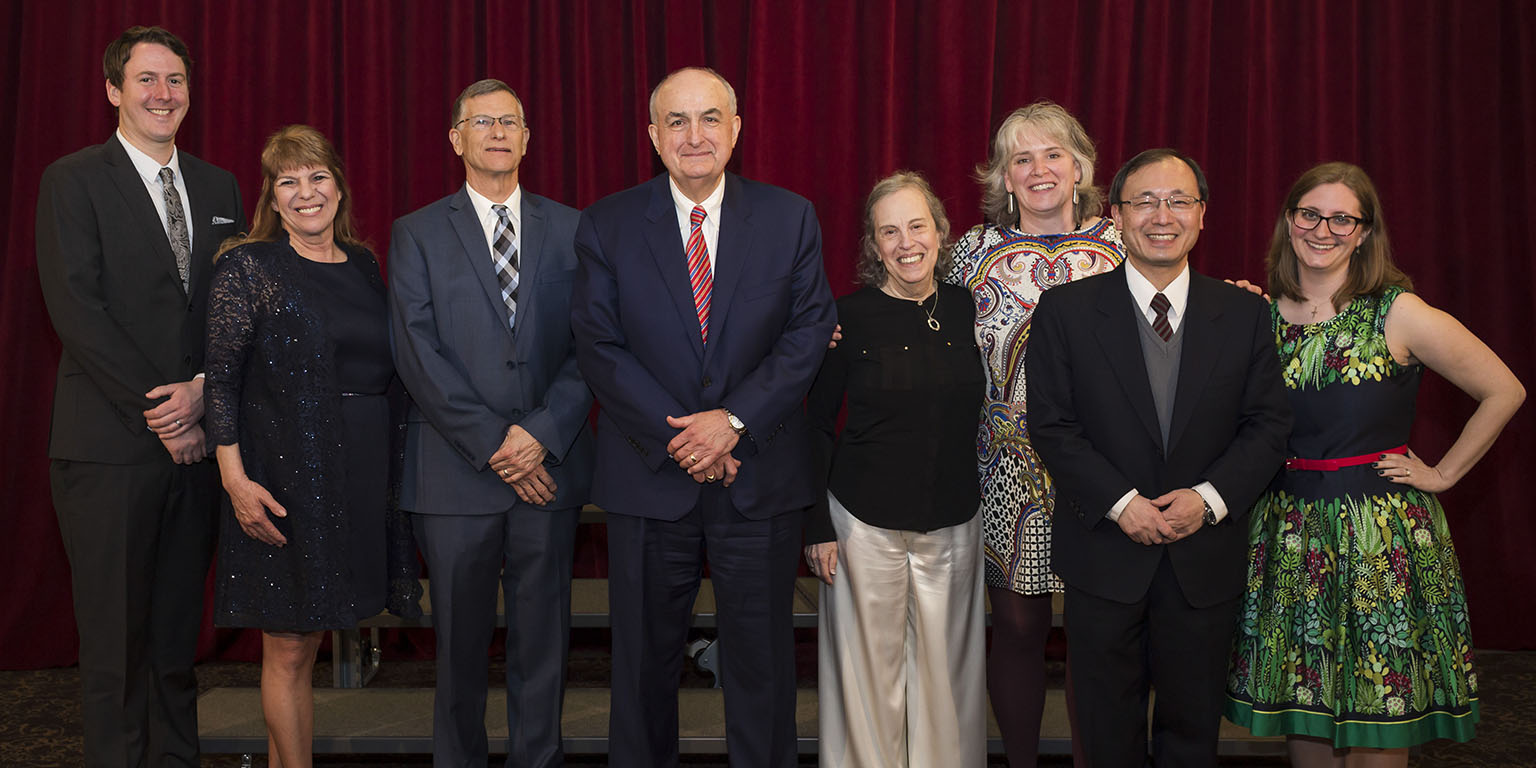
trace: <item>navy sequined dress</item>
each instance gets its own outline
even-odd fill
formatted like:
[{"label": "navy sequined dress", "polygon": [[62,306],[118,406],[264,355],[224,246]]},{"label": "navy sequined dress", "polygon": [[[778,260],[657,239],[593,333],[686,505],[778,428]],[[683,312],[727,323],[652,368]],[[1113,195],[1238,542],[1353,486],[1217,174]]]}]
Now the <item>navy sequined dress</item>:
[{"label": "navy sequined dress", "polygon": [[348,261],[329,265],[302,258],[282,235],[276,242],[245,244],[223,255],[215,267],[210,298],[205,396],[211,438],[216,445],[238,444],[247,476],[267,489],[288,514],[271,520],[289,543],[278,548],[247,537],[237,522],[227,495],[222,505],[216,591],[216,623],[221,626],[254,627],[269,631],[305,632],[349,627],[387,607],[398,613],[413,613],[419,591],[409,527],[390,500],[396,430],[388,393],[393,378],[383,283],[375,257],[364,248],[347,248]]}]

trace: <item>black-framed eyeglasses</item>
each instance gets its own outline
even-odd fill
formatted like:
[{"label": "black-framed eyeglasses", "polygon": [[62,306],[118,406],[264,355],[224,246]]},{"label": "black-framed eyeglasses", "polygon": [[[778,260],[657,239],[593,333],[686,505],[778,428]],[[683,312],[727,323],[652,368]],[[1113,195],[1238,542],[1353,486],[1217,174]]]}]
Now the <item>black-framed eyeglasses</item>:
[{"label": "black-framed eyeglasses", "polygon": [[1297,207],[1290,210],[1292,224],[1302,230],[1309,231],[1315,230],[1320,222],[1326,220],[1328,231],[1336,236],[1343,237],[1350,235],[1363,223],[1369,223],[1368,219],[1357,217],[1342,213],[1325,216],[1313,209],[1304,207]]},{"label": "black-framed eyeglasses", "polygon": [[1114,204],[1128,207],[1135,213],[1145,215],[1155,212],[1162,204],[1166,203],[1170,211],[1176,213],[1186,213],[1194,210],[1200,203],[1205,202],[1201,198],[1189,195],[1174,195],[1162,198],[1150,195],[1145,195],[1129,200],[1121,200]]},{"label": "black-framed eyeglasses", "polygon": [[525,128],[526,124],[522,117],[510,114],[497,117],[493,117],[486,115],[472,115],[454,123],[455,128],[464,123],[468,122],[470,128],[480,131],[489,131],[495,123],[499,122],[504,127],[511,130],[521,130]]}]

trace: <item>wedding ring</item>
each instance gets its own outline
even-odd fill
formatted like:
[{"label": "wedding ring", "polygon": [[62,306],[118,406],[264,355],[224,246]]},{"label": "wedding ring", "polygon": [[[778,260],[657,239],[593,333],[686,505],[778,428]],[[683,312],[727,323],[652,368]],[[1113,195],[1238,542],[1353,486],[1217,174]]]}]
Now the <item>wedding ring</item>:
[{"label": "wedding ring", "polygon": [[501,469],[500,474],[504,477],[509,476],[511,470],[507,469]]},{"label": "wedding ring", "polygon": [[692,453],[688,458],[691,462],[695,463],[699,462],[696,453]]},{"label": "wedding ring", "polygon": [[712,474],[706,474],[706,479],[707,481],[712,482],[716,479],[714,475]]},{"label": "wedding ring", "polygon": [[180,426],[183,424],[182,420],[178,419],[177,418],[174,422],[176,426]]}]

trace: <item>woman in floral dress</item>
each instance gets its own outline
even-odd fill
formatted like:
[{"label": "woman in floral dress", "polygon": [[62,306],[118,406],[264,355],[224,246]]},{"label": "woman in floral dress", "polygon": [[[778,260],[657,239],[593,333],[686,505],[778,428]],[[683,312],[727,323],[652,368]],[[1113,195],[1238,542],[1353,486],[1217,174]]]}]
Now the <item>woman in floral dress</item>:
[{"label": "woman in floral dress", "polygon": [[987,391],[977,442],[982,499],[985,580],[992,606],[993,640],[988,665],[988,690],[1012,767],[1035,765],[1044,699],[1044,651],[1051,627],[1051,594],[1064,588],[1049,568],[1051,517],[1055,499],[1054,486],[1026,438],[1024,357],[1033,310],[1043,290],[1118,267],[1123,261],[1120,236],[1109,219],[1100,217],[1103,196],[1092,184],[1096,151],[1081,123],[1059,105],[1042,101],[1014,111],[998,128],[987,164],[978,168],[985,224],[970,229],[955,246],[953,267],[944,280],[970,289],[976,308],[976,336],[987,366]]},{"label": "woman in floral dress", "polygon": [[[1440,738],[1471,739],[1478,716],[1478,694],[1461,573],[1443,512],[1434,494],[1455,485],[1486,452],[1525,397],[1522,386],[1503,362],[1459,322],[1412,294],[1410,280],[1394,265],[1377,194],[1364,170],[1341,162],[1309,169],[1293,186],[1276,226],[1267,261],[1277,344],[1295,420],[1286,469],[1252,511],[1248,582],[1229,675],[1228,718],[1260,735],[1286,734],[1293,765],[1406,765],[1409,746]],[[1478,401],[1478,407],[1439,464],[1429,465],[1407,447],[1416,393],[1424,368],[1438,372]]]}]

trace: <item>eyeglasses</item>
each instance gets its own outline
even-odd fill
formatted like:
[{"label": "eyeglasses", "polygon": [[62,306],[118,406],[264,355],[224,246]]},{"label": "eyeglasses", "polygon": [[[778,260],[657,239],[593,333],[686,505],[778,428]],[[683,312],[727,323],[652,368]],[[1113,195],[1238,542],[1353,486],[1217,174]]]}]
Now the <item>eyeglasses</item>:
[{"label": "eyeglasses", "polygon": [[453,124],[455,128],[467,121],[472,129],[479,131],[489,131],[494,124],[498,122],[507,129],[520,130],[527,128],[523,118],[515,115],[503,115],[498,118],[485,115],[472,115]]},{"label": "eyeglasses", "polygon": [[1291,209],[1290,214],[1291,223],[1298,228],[1307,231],[1315,230],[1320,222],[1326,220],[1328,231],[1336,236],[1344,237],[1353,233],[1361,223],[1369,223],[1369,220],[1345,214],[1336,214],[1324,217],[1320,212],[1309,208],[1300,207]]},{"label": "eyeglasses", "polygon": [[1186,195],[1175,195],[1163,198],[1150,195],[1145,195],[1131,200],[1119,200],[1116,205],[1127,206],[1136,214],[1146,215],[1154,212],[1165,202],[1172,213],[1185,213],[1194,210],[1197,205],[1204,202],[1200,197]]}]

